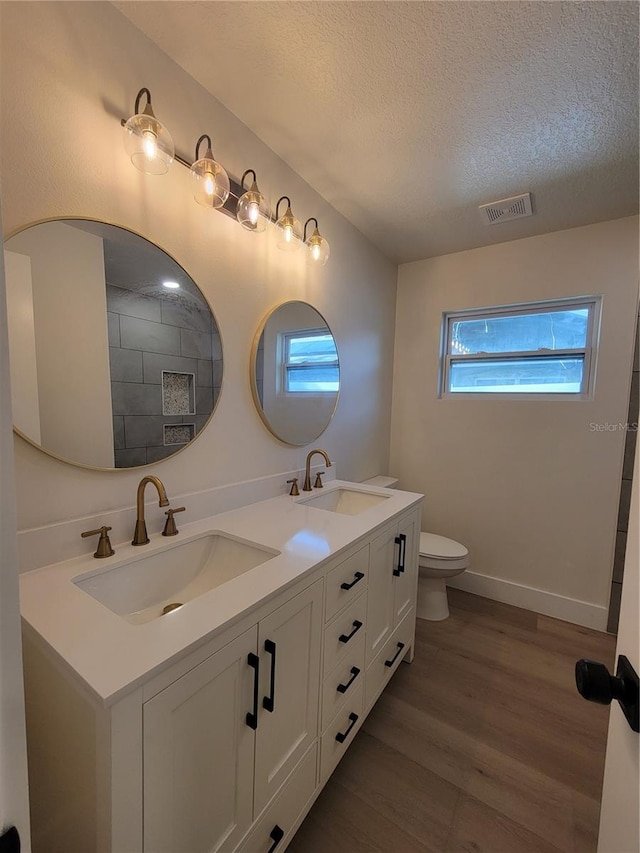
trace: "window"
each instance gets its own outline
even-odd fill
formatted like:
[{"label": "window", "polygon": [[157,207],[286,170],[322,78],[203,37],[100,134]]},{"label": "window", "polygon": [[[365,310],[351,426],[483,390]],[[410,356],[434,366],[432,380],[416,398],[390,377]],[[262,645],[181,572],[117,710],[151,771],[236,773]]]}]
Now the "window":
[{"label": "window", "polygon": [[336,393],[339,389],[339,370],[337,349],[332,335],[325,329],[308,329],[301,331],[288,333],[283,336],[284,354],[283,362],[284,376],[283,388],[288,393]]},{"label": "window", "polygon": [[596,348],[599,320],[600,297],[586,297],[443,314],[441,395],[466,394],[533,395],[556,398],[560,395],[581,398],[588,398],[593,392]]}]

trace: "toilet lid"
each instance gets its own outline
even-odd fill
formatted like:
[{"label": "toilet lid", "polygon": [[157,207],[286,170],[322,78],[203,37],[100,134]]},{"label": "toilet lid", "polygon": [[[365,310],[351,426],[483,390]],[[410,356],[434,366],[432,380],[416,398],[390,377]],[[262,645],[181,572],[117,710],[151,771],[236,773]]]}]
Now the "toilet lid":
[{"label": "toilet lid", "polygon": [[460,559],[468,556],[468,551],[464,546],[457,542],[442,536],[426,532],[421,532],[420,537],[420,544],[419,551],[422,556],[431,557],[435,557],[441,559]]}]

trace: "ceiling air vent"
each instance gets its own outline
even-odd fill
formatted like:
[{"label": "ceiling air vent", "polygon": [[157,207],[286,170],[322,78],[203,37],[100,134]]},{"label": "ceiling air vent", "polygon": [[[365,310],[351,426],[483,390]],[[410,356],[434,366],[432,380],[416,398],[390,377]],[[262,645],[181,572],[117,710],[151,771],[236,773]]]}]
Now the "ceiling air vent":
[{"label": "ceiling air vent", "polygon": [[525,193],[520,195],[485,204],[479,206],[479,210],[484,223],[490,225],[511,220],[532,216],[531,193]]}]

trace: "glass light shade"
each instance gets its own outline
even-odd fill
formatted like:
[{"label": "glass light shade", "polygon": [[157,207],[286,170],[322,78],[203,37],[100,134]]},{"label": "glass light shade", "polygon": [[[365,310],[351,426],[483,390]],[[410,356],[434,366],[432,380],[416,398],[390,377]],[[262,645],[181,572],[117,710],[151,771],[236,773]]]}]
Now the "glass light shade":
[{"label": "glass light shade", "polygon": [[317,227],[316,228],[305,244],[308,247],[310,260],[314,265],[321,266],[325,265],[330,255],[330,248],[326,239],[321,236]]},{"label": "glass light shade", "polygon": [[264,196],[259,191],[255,180],[250,189],[243,194],[238,201],[236,214],[238,222],[247,230],[253,232],[263,232],[266,228],[270,220],[270,211],[268,203]]},{"label": "glass light shade", "polygon": [[174,144],[171,136],[165,127],[154,115],[148,104],[144,113],[134,115],[124,124],[124,145],[133,165],[142,172],[149,174],[161,175],[166,173],[174,158],[175,152]]},{"label": "glass light shade", "polygon": [[302,245],[302,231],[300,222],[293,215],[289,205],[284,215],[275,223],[278,230],[277,245],[281,250],[291,252],[296,250]]},{"label": "glass light shade", "polygon": [[230,189],[229,178],[224,168],[214,160],[210,148],[204,157],[194,162],[190,170],[196,182],[196,191],[194,195],[195,201],[207,208],[216,209],[224,205],[229,195]]}]

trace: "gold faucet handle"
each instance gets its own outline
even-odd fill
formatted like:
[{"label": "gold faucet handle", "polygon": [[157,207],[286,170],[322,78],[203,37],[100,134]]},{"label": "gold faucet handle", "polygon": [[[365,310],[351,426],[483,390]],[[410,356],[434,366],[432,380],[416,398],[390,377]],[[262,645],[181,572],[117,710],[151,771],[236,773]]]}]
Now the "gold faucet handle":
[{"label": "gold faucet handle", "polygon": [[174,536],[179,532],[176,526],[174,518],[175,514],[186,510],[186,507],[180,507],[173,509],[173,508],[166,511],[167,519],[162,534],[164,536]]},{"label": "gold faucet handle", "polygon": [[323,484],[321,478],[321,476],[326,472],[322,471],[316,472],[316,476],[314,484],[314,488],[323,488]]},{"label": "gold faucet handle", "polygon": [[108,533],[113,527],[108,526],[103,526],[98,529],[82,532],[80,537],[85,538],[95,535],[100,535],[98,543],[97,549],[93,556],[96,558],[102,558],[112,556],[115,552],[111,545]]},{"label": "gold faucet handle", "polygon": [[298,486],[298,478],[292,478],[294,479],[286,480],[287,484],[292,484],[291,489],[288,495],[295,496],[299,496],[300,492]]}]

